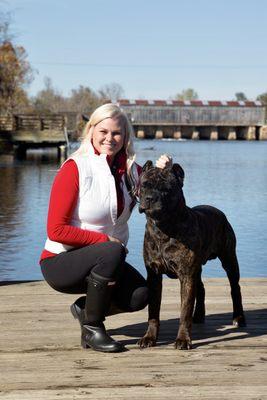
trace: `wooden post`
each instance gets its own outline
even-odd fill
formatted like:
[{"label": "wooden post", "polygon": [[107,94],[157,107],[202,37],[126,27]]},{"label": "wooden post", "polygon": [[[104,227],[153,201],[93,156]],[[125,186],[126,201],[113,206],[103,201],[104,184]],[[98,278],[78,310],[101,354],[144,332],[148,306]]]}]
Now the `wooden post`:
[{"label": "wooden post", "polygon": [[259,132],[259,140],[267,140],[267,125],[260,127]]},{"label": "wooden post", "polygon": [[6,131],[5,132],[1,132],[0,137],[0,154],[7,154],[12,152],[13,148],[12,140],[10,132]]},{"label": "wooden post", "polygon": [[181,127],[176,127],[173,135],[173,138],[179,140],[177,139],[181,139],[182,135],[181,131]]},{"label": "wooden post", "polygon": [[228,133],[227,141],[228,140],[236,140],[236,131],[234,127],[230,127]]},{"label": "wooden post", "polygon": [[199,130],[198,132],[195,126],[193,129],[193,130],[191,139],[194,140],[199,140],[200,136]]},{"label": "wooden post", "polygon": [[137,133],[137,138],[144,139],[145,137],[145,133],[143,128],[138,128]]},{"label": "wooden post", "polygon": [[248,140],[256,140],[256,127],[254,126],[248,126],[250,127],[246,127],[245,139]]},{"label": "wooden post", "polygon": [[210,136],[210,140],[218,140],[218,128],[216,127],[212,127],[211,129]]},{"label": "wooden post", "polygon": [[17,146],[14,153],[15,157],[16,158],[20,160],[22,160],[26,159],[27,155],[27,146],[25,144],[21,144]]},{"label": "wooden post", "polygon": [[163,137],[163,130],[159,129],[156,130],[155,138],[158,139],[162,139]]},{"label": "wooden post", "polygon": [[64,161],[67,157],[67,146],[62,145],[57,147],[57,154],[58,160],[62,160]]}]

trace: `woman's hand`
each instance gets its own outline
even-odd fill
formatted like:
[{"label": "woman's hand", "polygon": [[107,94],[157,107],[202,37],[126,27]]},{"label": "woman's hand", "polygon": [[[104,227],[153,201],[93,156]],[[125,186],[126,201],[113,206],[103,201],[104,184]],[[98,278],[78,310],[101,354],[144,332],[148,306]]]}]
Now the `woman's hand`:
[{"label": "woman's hand", "polygon": [[124,248],[125,249],[125,253],[128,254],[129,251],[128,250],[122,242],[118,239],[109,235],[108,234],[109,241],[120,243]]},{"label": "woman's hand", "polygon": [[109,235],[108,234],[109,241],[120,243],[122,242],[118,239]]},{"label": "woman's hand", "polygon": [[172,157],[166,154],[162,154],[159,159],[155,162],[156,167],[163,169],[163,168],[167,167],[171,168],[173,163],[172,162]]}]

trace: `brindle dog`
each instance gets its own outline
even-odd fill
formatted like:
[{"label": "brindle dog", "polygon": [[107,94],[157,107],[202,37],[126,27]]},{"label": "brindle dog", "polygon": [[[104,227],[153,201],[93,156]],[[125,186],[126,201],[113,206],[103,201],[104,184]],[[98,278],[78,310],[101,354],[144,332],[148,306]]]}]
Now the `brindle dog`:
[{"label": "brindle dog", "polygon": [[140,187],[140,202],[139,211],[145,213],[147,220],[144,243],[144,259],[148,274],[149,302],[148,310],[149,314],[148,329],[144,336],[138,342],[141,348],[155,346],[157,339],[160,325],[159,318],[162,289],[162,274],[179,279],[181,284],[181,307],[180,324],[174,348],[185,349],[192,348],[191,336],[192,320],[197,323],[202,323],[205,319],[205,290],[201,278],[202,266],[209,260],[219,258],[230,282],[233,307],[233,325],[242,327],[246,325],[242,304],[241,293],[239,283],[239,267],[235,249],[236,241],[234,231],[223,212],[212,206],[203,205],[190,208],[186,206],[182,188],[184,177],[184,171],[178,163],[169,168],[162,169],[154,167],[151,161],[147,161],[143,168]]}]

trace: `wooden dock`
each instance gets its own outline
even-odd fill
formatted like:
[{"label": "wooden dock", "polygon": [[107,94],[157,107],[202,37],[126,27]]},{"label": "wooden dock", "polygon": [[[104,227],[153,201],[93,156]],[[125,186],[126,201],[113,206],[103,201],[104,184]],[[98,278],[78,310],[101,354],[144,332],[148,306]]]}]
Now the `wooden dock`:
[{"label": "wooden dock", "polygon": [[66,149],[68,145],[68,138],[66,126],[66,119],[64,115],[58,114],[36,115],[38,114],[19,114],[21,115],[5,116],[0,116],[0,146],[13,146],[17,157],[22,159],[26,158],[27,149],[40,148],[54,147],[58,149],[58,157],[62,154],[66,154]]},{"label": "wooden dock", "polygon": [[161,332],[158,347],[140,350],[136,344],[137,339],[144,333],[146,327],[147,309],[131,314],[121,314],[107,318],[106,326],[112,336],[122,341],[127,346],[128,352],[116,354],[107,354],[81,349],[79,326],[69,313],[69,306],[76,297],[55,292],[43,282],[35,282],[8,284],[2,284],[0,288],[0,399],[12,400],[127,399],[135,400],[152,399],[159,399],[260,400],[267,399],[267,277],[241,280],[244,303],[248,325],[243,329],[234,328],[231,324],[232,310],[228,282],[224,279],[205,279],[207,316],[205,325],[194,326],[193,333],[194,348],[190,351],[181,351],[173,349],[173,342],[176,336],[180,298],[177,281],[164,280]]}]

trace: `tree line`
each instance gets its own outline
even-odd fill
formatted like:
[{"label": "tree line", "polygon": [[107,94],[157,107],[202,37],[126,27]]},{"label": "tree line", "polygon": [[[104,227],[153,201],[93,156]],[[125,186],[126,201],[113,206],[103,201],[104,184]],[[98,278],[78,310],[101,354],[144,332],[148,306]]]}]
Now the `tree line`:
[{"label": "tree line", "polygon": [[98,106],[108,101],[115,101],[124,96],[124,91],[121,85],[117,83],[111,83],[103,85],[99,90],[95,91],[88,86],[81,85],[77,88],[72,89],[69,96],[64,96],[59,90],[54,87],[51,78],[47,77],[44,80],[44,88],[38,92],[36,96],[29,96],[27,89],[34,79],[34,71],[28,60],[26,51],[23,46],[17,45],[11,32],[10,27],[11,19],[9,14],[0,13],[0,114],[8,114],[28,112],[39,113],[49,113],[68,112],[70,111],[82,113],[88,113]]},{"label": "tree line", "polygon": [[[47,77],[44,80],[44,88],[33,97],[29,96],[27,89],[34,78],[34,71],[28,60],[26,51],[24,47],[16,44],[14,38],[10,32],[10,16],[7,14],[0,13],[0,114],[8,114],[29,112],[36,113],[49,113],[68,112],[89,113],[98,106],[108,101],[117,101],[125,96],[124,90],[120,84],[115,82],[106,84],[96,91],[87,86],[81,85],[77,88],[72,89],[69,96],[64,96],[53,84],[51,78]],[[169,98],[181,100],[194,100],[199,98],[198,94],[193,88],[189,88]],[[242,92],[235,93],[235,99],[241,101],[248,100],[247,96]],[[267,92],[264,92],[256,98],[261,101],[267,106]]]}]

